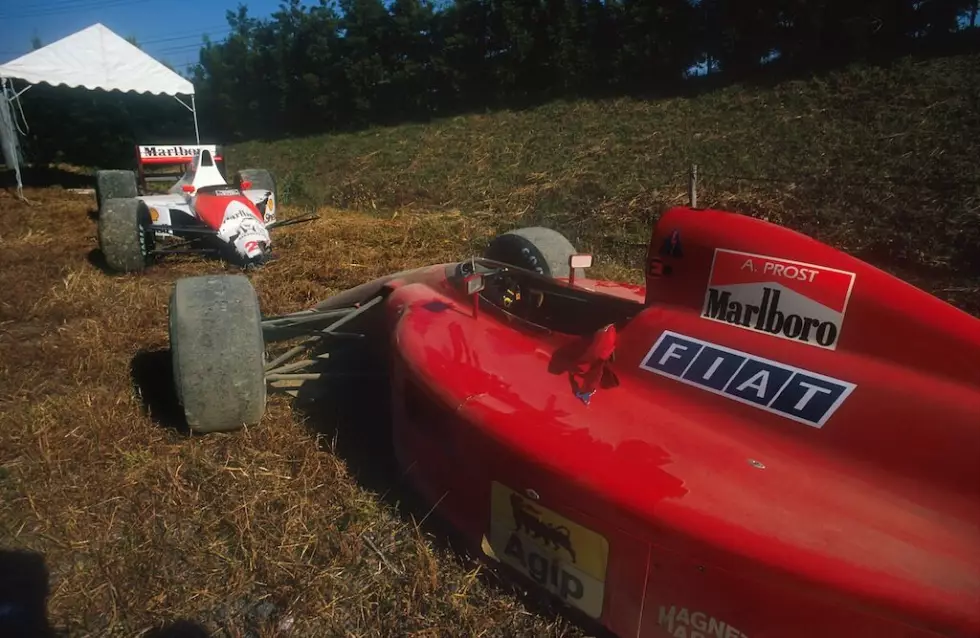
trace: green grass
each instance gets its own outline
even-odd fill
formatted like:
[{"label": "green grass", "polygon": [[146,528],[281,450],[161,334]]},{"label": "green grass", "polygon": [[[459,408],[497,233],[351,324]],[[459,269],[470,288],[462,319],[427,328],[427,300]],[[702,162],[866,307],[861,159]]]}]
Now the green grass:
[{"label": "green grass", "polygon": [[653,221],[664,206],[687,203],[688,166],[700,165],[699,205],[730,209],[783,223],[880,264],[962,273],[980,266],[975,248],[980,240],[980,141],[980,55],[901,62],[889,68],[854,68],[814,79],[786,82],[770,88],[731,87],[695,97],[648,101],[628,98],[556,103],[529,110],[467,115],[433,122],[268,143],[247,143],[229,148],[230,166],[266,166],[278,174],[284,199],[385,213],[405,209],[491,215],[498,227],[544,223],[558,228],[602,259],[629,266],[637,262]]}]

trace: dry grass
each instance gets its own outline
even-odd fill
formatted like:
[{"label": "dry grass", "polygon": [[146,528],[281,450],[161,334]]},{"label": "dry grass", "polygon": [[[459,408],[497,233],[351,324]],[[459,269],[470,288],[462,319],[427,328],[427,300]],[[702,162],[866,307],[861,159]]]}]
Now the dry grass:
[{"label": "dry grass", "polygon": [[[171,427],[173,407],[168,402],[166,307],[171,283],[179,276],[225,270],[220,262],[200,260],[168,263],[141,276],[107,276],[92,259],[95,225],[88,217],[94,198],[51,189],[26,192],[37,205],[29,208],[0,191],[0,284],[5,292],[0,299],[0,547],[40,552],[50,571],[49,617],[54,626],[75,636],[136,636],[178,617],[197,620],[218,636],[580,636],[553,611],[486,575],[486,570],[416,525],[419,515],[393,502],[403,489],[397,478],[372,467],[374,442],[354,409],[331,405],[317,412],[296,410],[285,396],[272,397],[262,426],[237,434],[190,437]],[[458,256],[463,243],[481,244],[488,230],[478,218],[405,214],[388,219],[322,210],[323,218],[311,224],[284,229],[279,243],[282,259],[252,276],[266,313],[294,311],[348,286],[392,270]]]}]

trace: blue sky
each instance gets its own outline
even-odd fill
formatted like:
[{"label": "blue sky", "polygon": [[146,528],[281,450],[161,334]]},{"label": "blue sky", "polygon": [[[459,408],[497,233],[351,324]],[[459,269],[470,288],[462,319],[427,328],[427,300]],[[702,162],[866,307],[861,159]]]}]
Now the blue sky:
[{"label": "blue sky", "polygon": [[[202,35],[206,33],[214,40],[221,40],[229,31],[225,17],[226,11],[236,9],[238,0],[0,0],[0,63],[7,62],[31,50],[31,38],[36,34],[45,45],[99,22],[123,37],[135,36],[145,52],[182,70],[186,64],[196,62]],[[279,9],[280,0],[246,0],[240,3],[247,5],[252,17],[265,17]]]}]

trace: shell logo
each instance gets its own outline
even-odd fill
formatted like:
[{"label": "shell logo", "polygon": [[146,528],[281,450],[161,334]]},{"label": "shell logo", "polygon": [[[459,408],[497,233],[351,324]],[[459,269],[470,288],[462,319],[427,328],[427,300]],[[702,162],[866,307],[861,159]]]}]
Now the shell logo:
[{"label": "shell logo", "polygon": [[265,205],[264,216],[267,223],[275,222],[275,201],[274,196],[271,191]]},{"label": "shell logo", "polygon": [[159,218],[160,214],[157,208],[151,206],[150,211],[150,215],[152,222],[157,222]]}]

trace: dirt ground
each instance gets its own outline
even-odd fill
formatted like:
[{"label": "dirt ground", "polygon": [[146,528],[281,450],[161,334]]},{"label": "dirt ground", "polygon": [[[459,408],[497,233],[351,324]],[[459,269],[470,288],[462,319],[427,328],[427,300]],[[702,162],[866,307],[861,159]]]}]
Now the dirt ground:
[{"label": "dirt ground", "polygon": [[[262,426],[228,435],[188,436],[174,407],[169,368],[167,304],[171,283],[180,276],[226,271],[223,263],[201,259],[172,261],[137,276],[112,276],[100,268],[93,197],[59,189],[25,190],[31,206],[15,200],[10,191],[0,191],[0,575],[0,596],[42,599],[47,591],[47,616],[53,629],[71,636],[160,636],[159,627],[184,618],[216,636],[581,636],[553,610],[523,598],[524,594],[446,544],[420,512],[402,505],[403,483],[388,471],[365,420],[372,419],[370,395],[351,405],[332,404],[316,413],[292,408],[289,396],[272,396]],[[483,242],[481,222],[456,216],[375,218],[324,210],[316,222],[282,229],[276,243],[281,259],[251,276],[267,315],[299,310],[342,289],[384,273],[458,255],[460,240]]]}]

